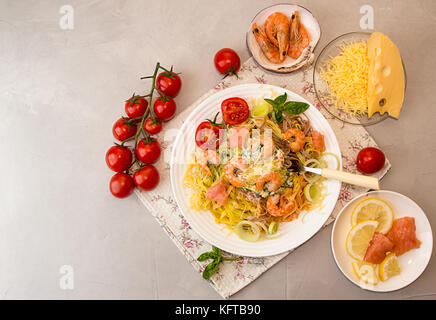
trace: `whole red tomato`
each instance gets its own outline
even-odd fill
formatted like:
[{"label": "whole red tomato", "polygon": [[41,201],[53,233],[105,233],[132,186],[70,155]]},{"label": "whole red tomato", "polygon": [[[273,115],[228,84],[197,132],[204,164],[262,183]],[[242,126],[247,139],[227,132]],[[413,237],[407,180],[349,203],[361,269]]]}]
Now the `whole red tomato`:
[{"label": "whole red tomato", "polygon": [[149,191],[153,189],[158,185],[160,177],[158,171],[153,165],[150,164],[143,167],[143,168],[138,171],[134,173],[133,178],[135,185],[141,189],[147,191]]},{"label": "whole red tomato", "polygon": [[240,124],[246,120],[249,116],[249,108],[247,102],[243,99],[238,97],[229,98],[224,100],[221,105],[221,109],[224,122],[230,125],[236,125]]},{"label": "whole red tomato", "polygon": [[144,114],[146,110],[148,105],[148,101],[142,97],[140,96],[135,96],[135,95],[126,101],[125,106],[125,111],[129,118],[135,118],[140,117]]},{"label": "whole red tomato", "polygon": [[162,129],[162,123],[160,120],[153,117],[154,118],[149,118],[145,121],[144,125],[144,129],[149,133],[151,134],[155,134],[159,133]]},{"label": "whole red tomato", "polygon": [[200,148],[204,150],[217,150],[221,142],[220,139],[221,138],[222,126],[216,123],[217,114],[213,121],[209,120],[200,123],[196,130],[195,139],[196,145]]},{"label": "whole red tomato", "polygon": [[156,99],[155,103],[154,104],[154,112],[157,117],[163,121],[167,121],[171,119],[175,114],[176,110],[176,104],[173,99],[169,97],[166,99],[161,97],[161,98]]},{"label": "whole red tomato", "polygon": [[179,92],[181,88],[182,83],[180,77],[175,73],[171,71],[167,72],[166,71],[159,74],[156,80],[156,87],[165,95],[174,98]]},{"label": "whole red tomato", "polygon": [[371,174],[376,172],[383,168],[385,161],[385,157],[384,153],[380,150],[376,148],[372,147],[368,147],[363,149],[358,153],[356,162],[357,164],[357,168],[362,172],[367,174]]},{"label": "whole red tomato", "polygon": [[159,144],[158,141],[152,138],[148,138],[140,141],[137,146],[136,150],[136,154],[138,158],[141,162],[149,164],[152,163],[156,162],[160,156],[161,152],[161,149]]},{"label": "whole red tomato", "polygon": [[131,124],[129,129],[129,125],[125,123],[127,121],[126,120],[122,118],[118,120],[117,120],[114,125],[112,131],[115,138],[120,141],[123,141],[135,135],[137,131],[137,125],[135,124]]},{"label": "whole red tomato", "polygon": [[127,170],[131,164],[132,160],[132,154],[129,148],[120,146],[113,146],[107,151],[105,159],[107,164],[110,169],[116,172],[121,172]]},{"label": "whole red tomato", "polygon": [[132,192],[134,188],[134,182],[131,176],[125,173],[117,173],[111,178],[109,188],[110,188],[110,192],[116,197],[120,198],[124,198],[130,195]]},{"label": "whole red tomato", "polygon": [[233,50],[229,48],[223,48],[216,53],[214,59],[215,66],[219,73],[223,74],[226,77],[230,75],[236,75],[240,68],[241,62],[239,57],[237,53]]}]

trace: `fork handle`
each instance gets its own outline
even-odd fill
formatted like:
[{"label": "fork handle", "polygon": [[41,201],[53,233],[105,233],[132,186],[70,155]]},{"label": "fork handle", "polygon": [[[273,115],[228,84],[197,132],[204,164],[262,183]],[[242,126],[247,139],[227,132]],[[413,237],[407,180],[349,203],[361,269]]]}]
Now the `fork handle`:
[{"label": "fork handle", "polygon": [[322,176],[329,179],[333,179],[341,181],[346,183],[363,187],[370,189],[379,190],[380,188],[379,183],[379,179],[374,177],[354,174],[347,172],[325,168],[322,171]]}]

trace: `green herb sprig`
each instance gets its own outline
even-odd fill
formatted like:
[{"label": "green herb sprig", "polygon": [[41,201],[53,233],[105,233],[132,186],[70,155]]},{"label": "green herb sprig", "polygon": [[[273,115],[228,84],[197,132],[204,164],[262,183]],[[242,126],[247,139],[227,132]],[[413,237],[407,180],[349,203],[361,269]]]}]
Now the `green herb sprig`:
[{"label": "green herb sprig", "polygon": [[284,94],[277,97],[274,100],[266,98],[264,100],[270,104],[273,108],[271,115],[272,118],[275,122],[280,123],[283,121],[283,112],[290,115],[297,115],[304,112],[309,108],[309,104],[303,102],[291,101],[287,101],[287,93],[285,92]]},{"label": "green herb sprig", "polygon": [[236,258],[226,258],[222,257],[221,253],[222,253],[220,249],[214,246],[212,246],[212,251],[202,253],[197,259],[197,261],[201,261],[200,262],[208,260],[213,260],[212,262],[207,265],[202,274],[203,278],[205,279],[209,279],[219,268],[220,263],[224,261],[234,261],[243,259],[242,257]]}]

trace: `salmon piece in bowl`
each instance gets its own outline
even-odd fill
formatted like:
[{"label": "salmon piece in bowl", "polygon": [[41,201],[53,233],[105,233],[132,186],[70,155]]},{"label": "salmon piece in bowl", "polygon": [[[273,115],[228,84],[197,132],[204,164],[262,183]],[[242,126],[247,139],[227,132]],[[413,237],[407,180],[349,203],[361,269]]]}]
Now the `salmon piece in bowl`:
[{"label": "salmon piece in bowl", "polygon": [[415,218],[411,217],[402,217],[404,218],[395,219],[392,226],[390,230],[386,236],[392,241],[394,245],[393,252],[398,256],[412,249],[419,248],[422,242],[416,238],[416,231]]},{"label": "salmon piece in bowl", "polygon": [[382,262],[386,257],[386,253],[391,251],[394,247],[394,243],[387,237],[381,233],[375,232],[367,250],[364,257],[364,261],[369,262],[374,264],[378,264]]}]

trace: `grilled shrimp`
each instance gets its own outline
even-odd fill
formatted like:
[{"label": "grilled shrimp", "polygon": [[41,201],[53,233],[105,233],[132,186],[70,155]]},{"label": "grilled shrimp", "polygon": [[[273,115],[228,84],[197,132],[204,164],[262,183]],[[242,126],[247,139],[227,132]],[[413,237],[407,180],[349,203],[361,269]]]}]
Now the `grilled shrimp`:
[{"label": "grilled shrimp", "polygon": [[260,135],[253,138],[252,137],[251,144],[251,150],[253,151],[259,148],[260,147],[262,147],[261,152],[261,158],[265,159],[271,157],[273,153],[275,148],[274,143],[271,137],[268,137],[264,135]]},{"label": "grilled shrimp", "polygon": [[300,21],[300,16],[298,11],[295,11],[291,17],[290,30],[290,38],[289,45],[288,54],[291,58],[296,59],[301,55],[304,49],[308,46],[310,42],[310,38],[305,27]]},{"label": "grilled shrimp", "polygon": [[261,29],[254,23],[252,26],[252,31],[263,53],[267,59],[273,63],[277,64],[281,63],[279,50],[278,50]]},{"label": "grilled shrimp", "polygon": [[210,176],[211,172],[208,166],[207,167],[208,162],[218,166],[220,162],[220,158],[218,153],[214,151],[210,150],[207,150],[203,152],[197,152],[196,159],[197,159],[197,163],[200,165],[201,169],[206,176]]},{"label": "grilled shrimp", "polygon": [[306,141],[305,140],[305,134],[300,129],[294,128],[290,128],[292,129],[288,129],[284,134],[285,139],[290,141],[289,146],[291,150],[291,151],[296,152],[301,150],[304,146]]},{"label": "grilled shrimp", "polygon": [[286,57],[287,52],[289,47],[289,37],[290,27],[288,19],[284,14],[279,12],[275,12],[268,16],[265,22],[265,32],[269,40],[279,49],[280,61],[283,61]]},{"label": "grilled shrimp", "polygon": [[276,172],[270,172],[260,177],[256,184],[256,188],[260,191],[262,191],[264,187],[265,183],[268,183],[268,191],[271,192],[275,191],[280,188],[282,184],[282,180],[280,174]]},{"label": "grilled shrimp", "polygon": [[238,176],[238,175],[240,171],[244,171],[247,167],[248,165],[246,161],[242,158],[233,158],[225,165],[224,169],[224,173],[227,179],[230,183],[231,184],[236,187],[241,187],[245,184],[244,183]]},{"label": "grilled shrimp", "polygon": [[291,212],[295,209],[296,204],[295,200],[285,196],[286,195],[274,194],[268,198],[266,206],[267,210],[267,212],[276,217],[282,216]]}]

